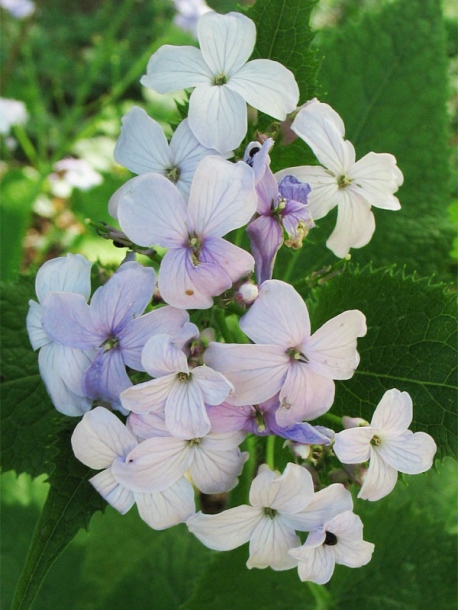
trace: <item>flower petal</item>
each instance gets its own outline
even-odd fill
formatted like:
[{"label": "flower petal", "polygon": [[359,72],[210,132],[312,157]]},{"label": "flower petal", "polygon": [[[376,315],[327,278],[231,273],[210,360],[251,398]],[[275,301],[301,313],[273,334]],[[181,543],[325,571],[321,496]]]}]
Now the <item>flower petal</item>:
[{"label": "flower petal", "polygon": [[241,472],[244,464],[248,458],[250,454],[240,452],[238,448],[229,450],[222,450],[221,448],[213,447],[214,443],[205,443],[205,437],[199,446],[193,448],[193,461],[190,467],[190,474],[194,484],[200,491],[207,494],[227,492],[234,488],[238,482],[238,476]]},{"label": "flower petal", "polygon": [[245,505],[241,505],[215,515],[205,514],[199,512],[188,519],[187,523],[189,531],[195,535],[203,544],[209,548],[220,551],[232,550],[246,543],[251,538],[253,531],[262,518],[263,513],[262,509],[252,507]]},{"label": "flower petal", "polygon": [[314,493],[313,481],[309,472],[303,467],[289,462],[281,476],[267,468],[260,469],[259,473],[255,478],[252,483],[250,491],[250,502],[253,506],[268,507],[287,515],[293,515],[301,511],[309,504],[313,497]]},{"label": "flower petal", "polygon": [[395,435],[400,434],[407,430],[412,422],[413,416],[413,408],[411,396],[406,392],[401,392],[394,388],[386,391],[374,412],[371,423],[372,427],[377,428],[385,434]]},{"label": "flower petal", "polygon": [[386,438],[381,435],[382,441],[377,448],[378,453],[383,460],[397,471],[412,475],[425,472],[431,468],[434,456],[437,450],[436,444],[430,435],[423,432],[416,432],[406,431],[404,434]]},{"label": "flower petal", "polygon": [[165,334],[157,334],[148,341],[143,349],[142,362],[145,369],[152,377],[161,377],[175,373],[183,372],[189,374],[189,369],[186,356],[183,351],[176,346],[171,335]]},{"label": "flower petal", "polygon": [[192,377],[199,387],[202,393],[203,399],[207,405],[220,405],[225,399],[234,389],[231,383],[219,372],[207,366],[200,366],[192,369]]},{"label": "flower petal", "polygon": [[297,549],[290,549],[289,554],[298,561],[298,573],[301,581],[313,582],[322,585],[327,583],[331,579],[335,565],[335,555],[332,547],[324,545],[309,548],[306,544]]},{"label": "flower petal", "polygon": [[312,531],[317,529],[337,515],[345,511],[351,511],[353,507],[353,502],[351,494],[342,484],[332,484],[314,494],[311,500],[304,509],[294,515],[288,515],[288,521],[295,530],[304,531]]},{"label": "flower petal", "polygon": [[255,528],[250,539],[250,555],[246,565],[250,569],[254,567],[259,568],[263,568],[270,567],[275,570],[286,570],[296,566],[297,562],[292,556],[288,554],[288,550],[300,545],[300,538],[284,522],[280,516],[271,517],[266,515]]},{"label": "flower petal", "polygon": [[228,80],[227,87],[236,92],[250,105],[264,113],[281,121],[285,119],[287,114],[295,110],[299,99],[299,89],[292,72],[278,62],[267,59],[256,59],[247,63],[235,74]]},{"label": "flower petal", "polygon": [[164,408],[172,386],[176,380],[176,374],[171,374],[149,381],[137,384],[123,391],[120,397],[121,403],[124,408],[135,413],[145,414],[151,411],[159,411]]},{"label": "flower petal", "polygon": [[89,481],[102,497],[114,508],[121,514],[125,514],[128,512],[135,502],[133,493],[117,483],[110,469],[107,469],[100,472],[89,480]]},{"label": "flower petal", "polygon": [[26,319],[26,324],[30,342],[34,350],[36,350],[51,343],[51,340],[43,329],[42,322],[42,306],[34,300],[29,300],[29,308]]},{"label": "flower petal", "polygon": [[[374,501],[378,500],[387,495],[394,489],[398,478],[398,474],[396,470],[385,462],[380,454],[371,446],[371,452],[369,466],[362,485],[361,489],[358,494],[358,498]],[[350,432],[350,430],[344,432]]]},{"label": "flower petal", "polygon": [[87,466],[97,470],[110,467],[115,459],[120,456],[125,457],[137,444],[136,440],[117,417],[113,413],[102,407],[97,407],[85,414],[75,428],[71,440],[73,451],[77,459]]},{"label": "flower petal", "polygon": [[219,237],[210,237],[205,239],[199,259],[201,263],[211,263],[216,265],[226,273],[230,278],[233,283],[252,272],[254,268],[254,260],[252,256],[243,249]]},{"label": "flower petal", "polygon": [[345,200],[339,203],[336,227],[326,242],[326,246],[339,258],[344,258],[348,253],[351,248],[361,248],[369,243],[375,230],[375,220],[369,204],[357,194],[343,188],[341,197]]},{"label": "flower petal", "polygon": [[44,331],[53,341],[76,348],[85,350],[97,347],[107,338],[103,330],[96,328],[90,314],[90,309],[83,295],[67,292],[48,293],[43,302],[42,315],[42,323]]},{"label": "flower petal", "polygon": [[39,302],[42,303],[44,299],[49,292],[70,292],[82,295],[88,301],[91,291],[90,274],[92,263],[83,256],[79,254],[67,254],[67,256],[55,258],[44,263],[37,273],[35,283],[35,289]]},{"label": "flower petal", "polygon": [[135,106],[122,118],[122,129],[113,154],[116,162],[137,174],[142,174],[148,172],[158,172],[165,176],[165,171],[173,166],[172,157],[167,140],[161,126],[146,113],[142,108]]},{"label": "flower petal", "polygon": [[125,390],[132,385],[126,371],[121,352],[117,349],[105,351],[100,350],[97,354],[90,367],[86,370],[83,381],[85,392],[89,398],[107,400],[115,404],[119,404],[120,400],[120,394]]},{"label": "flower petal", "polygon": [[393,194],[403,182],[403,176],[396,164],[396,159],[393,155],[386,153],[378,153],[370,152],[357,162],[351,170],[351,177],[353,180],[351,187],[356,190],[372,205],[379,208],[391,210],[399,210],[401,206],[398,200]]},{"label": "flower petal", "polygon": [[336,434],[334,438],[334,451],[339,460],[345,464],[355,464],[362,463],[368,460],[371,455],[370,446],[370,442],[377,430],[368,426],[362,426],[344,430]]},{"label": "flower petal", "polygon": [[193,87],[201,83],[211,82],[213,77],[212,73],[205,61],[200,50],[194,47],[186,46],[162,45],[150,58],[147,65],[147,72],[140,80],[141,84],[159,93],[165,93],[172,92]]},{"label": "flower petal", "polygon": [[195,513],[194,492],[191,484],[183,477],[168,488],[161,492],[153,493],[135,493],[135,498],[140,516],[151,528],[158,530],[162,530],[184,522]]},{"label": "flower petal", "polygon": [[210,431],[211,425],[205,407],[201,391],[198,383],[192,378],[182,381],[178,377],[170,389],[165,408],[166,424],[172,435],[176,437],[190,440],[204,436]]},{"label": "flower petal", "polygon": [[215,149],[221,153],[238,148],[247,131],[247,113],[246,102],[241,96],[224,85],[218,86],[210,84],[201,84],[193,92],[190,99],[189,113],[188,118],[190,127],[196,137],[204,146]]},{"label": "flower petal", "polygon": [[247,230],[250,239],[251,249],[255,262],[257,278],[259,284],[271,279],[276,255],[283,242],[283,231],[281,226],[276,217],[261,215],[248,225]]}]

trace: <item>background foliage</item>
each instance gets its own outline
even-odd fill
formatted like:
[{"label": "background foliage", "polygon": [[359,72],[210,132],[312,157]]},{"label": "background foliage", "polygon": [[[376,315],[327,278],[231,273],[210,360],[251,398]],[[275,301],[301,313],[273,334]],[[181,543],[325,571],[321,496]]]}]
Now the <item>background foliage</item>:
[{"label": "background foliage", "polygon": [[[31,274],[2,288],[2,523],[3,608],[9,607],[24,564],[16,608],[27,606],[44,578],[33,608],[62,607],[89,610],[136,608],[289,609],[294,605],[307,608],[453,608],[456,603],[456,463],[448,458],[429,474],[404,478],[393,494],[376,504],[358,502],[355,509],[365,522],[365,537],[377,545],[372,563],[356,571],[338,567],[329,587],[300,584],[296,572],[246,571],[247,547],[219,555],[207,549],[180,527],[153,533],[133,511],[123,517],[104,504],[86,480],[90,472],[72,457],[68,438],[75,423],[53,410],[41,381],[24,325],[29,299],[34,297],[33,270],[45,260],[69,250],[100,258],[105,265],[121,261],[124,254],[89,231],[84,219],[107,220],[108,197],[131,175],[111,161],[122,115],[136,102],[165,125],[179,121],[174,100],[146,94],[138,83],[150,54],[163,43],[194,44],[193,37],[172,25],[173,7],[169,1],[104,0],[67,5],[54,0],[42,4],[36,15],[22,23],[3,15],[5,35],[1,50],[4,96],[24,100],[32,119],[12,131],[17,146],[2,137],[1,270],[3,280],[16,279],[21,270]],[[332,413],[368,417],[386,389],[397,387],[414,396],[414,428],[429,431],[438,443],[441,457],[456,454],[456,296],[449,285],[458,261],[454,237],[450,156],[448,101],[450,97],[448,72],[457,54],[454,20],[444,17],[438,0],[400,0],[378,3],[367,0],[330,0],[318,6],[316,16],[327,24],[315,37],[308,20],[316,0],[260,0],[246,12],[258,25],[256,56],[280,60],[296,73],[303,101],[315,95],[330,103],[342,116],[359,158],[370,150],[395,153],[406,180],[399,194],[403,207],[397,214],[376,209],[377,232],[368,247],[353,253],[352,264],[333,270],[334,257],[323,246],[336,218],[323,219],[300,251],[281,251],[276,276],[293,281],[310,307],[313,328],[347,308],[360,308],[368,317],[368,334],[360,343],[361,363],[353,379],[337,384],[337,399]],[[103,176],[103,183],[87,191],[75,189],[66,197],[55,195],[49,177],[57,160],[70,155],[86,159]],[[312,162],[307,145],[297,140],[288,146],[276,145],[272,153],[273,169]],[[211,5],[222,13],[235,9],[235,2],[217,0]],[[258,127],[263,130],[279,128],[261,115]],[[248,488],[248,468],[239,495]]]}]

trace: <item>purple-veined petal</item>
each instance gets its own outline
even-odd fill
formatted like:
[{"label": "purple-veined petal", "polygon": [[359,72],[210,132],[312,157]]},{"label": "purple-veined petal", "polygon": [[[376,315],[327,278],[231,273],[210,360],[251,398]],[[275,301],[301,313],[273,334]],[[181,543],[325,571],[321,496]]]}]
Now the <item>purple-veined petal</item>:
[{"label": "purple-veined petal", "polygon": [[182,372],[187,374],[189,370],[186,356],[182,350],[176,346],[172,336],[167,334],[157,334],[150,339],[146,344],[143,351],[142,362],[144,369],[153,377],[160,377],[174,373]]},{"label": "purple-veined petal", "polygon": [[159,410],[161,411],[138,414],[131,412],[128,417],[126,424],[129,430],[139,438],[143,440],[156,437],[170,437],[170,433],[165,422],[165,414],[163,410]]},{"label": "purple-veined petal", "polygon": [[162,530],[184,522],[195,513],[194,492],[191,484],[183,477],[168,488],[161,492],[151,493],[136,493],[134,494],[140,517],[152,528],[158,530]]},{"label": "purple-veined petal", "polygon": [[219,448],[212,448],[210,444],[202,444],[193,448],[193,461],[190,467],[190,474],[194,484],[201,492],[209,494],[229,491],[237,485],[238,481],[238,476],[243,469],[243,465],[250,455],[247,453],[241,453],[238,448],[229,450],[223,450]]},{"label": "purple-veined petal", "polygon": [[233,384],[235,391],[227,399],[228,403],[240,406],[251,404],[258,404],[272,397],[280,390],[289,367],[289,358],[280,347],[273,345],[254,345],[220,344],[212,342],[204,355],[204,362],[212,368],[219,371]]},{"label": "purple-veined petal", "polygon": [[48,293],[43,302],[42,315],[43,328],[49,337],[55,342],[85,350],[98,347],[107,338],[104,330],[96,327],[90,315],[90,309],[84,297],[80,294],[60,292],[62,293]]},{"label": "purple-veined petal", "polygon": [[105,351],[100,350],[90,366],[85,373],[83,381],[85,392],[89,398],[107,400],[114,403],[119,403],[121,393],[133,384],[127,375],[121,352],[117,348]]},{"label": "purple-veined petal", "polygon": [[199,386],[204,402],[208,405],[220,405],[233,390],[234,389],[231,383],[219,372],[214,370],[207,366],[200,366],[193,369],[192,372],[193,381]]},{"label": "purple-veined petal", "polygon": [[100,472],[89,480],[89,481],[101,496],[114,508],[121,514],[126,514],[133,505],[135,501],[133,493],[117,483],[112,473],[110,468]]},{"label": "purple-veined petal", "polygon": [[347,511],[351,511],[353,507],[353,502],[351,494],[342,484],[332,484],[314,494],[311,500],[303,510],[293,515],[288,515],[287,520],[293,529],[301,531],[312,531],[319,528],[328,521],[340,513]]},{"label": "purple-veined petal", "polygon": [[284,209],[281,214],[282,224],[290,239],[295,240],[300,234],[299,227],[303,224],[307,229],[307,231],[315,226],[310,211],[309,206],[293,200],[288,200]]},{"label": "purple-veined petal", "polygon": [[381,434],[381,443],[377,448],[378,454],[385,462],[398,471],[411,475],[425,472],[431,468],[434,456],[437,450],[436,444],[430,435],[423,432],[415,432],[407,431],[400,435],[386,437]]},{"label": "purple-veined petal", "polygon": [[254,411],[253,407],[249,405],[245,406],[239,406],[231,405],[224,401],[223,403],[208,410],[212,432],[227,432],[241,430],[248,430],[251,422]]},{"label": "purple-veined petal", "polygon": [[27,331],[29,336],[29,339],[33,349],[36,350],[50,343],[51,340],[43,329],[42,322],[42,306],[35,301],[29,299],[29,308],[26,320]]},{"label": "purple-veined petal", "polygon": [[190,127],[196,137],[204,146],[215,149],[221,153],[238,148],[247,131],[247,112],[246,103],[241,96],[224,85],[220,86],[209,84],[200,84],[193,92],[190,99],[189,113],[188,118]]},{"label": "purple-veined petal", "polygon": [[259,284],[271,279],[276,255],[283,242],[283,231],[276,217],[261,215],[248,225],[247,230],[250,239],[251,249],[255,262],[257,279]]},{"label": "purple-veined petal", "polygon": [[270,116],[282,121],[286,118],[286,115],[296,109],[299,96],[299,89],[292,72],[279,63],[268,59],[256,59],[247,63],[230,78],[227,85],[230,89],[238,93],[248,104]]},{"label": "purple-veined petal", "polygon": [[136,440],[117,417],[113,413],[102,407],[97,407],[85,414],[75,428],[71,440],[73,451],[78,460],[91,468],[98,470],[110,467],[117,457],[125,457],[137,444]]},{"label": "purple-veined petal", "polygon": [[345,464],[356,464],[364,462],[369,459],[371,454],[370,447],[370,442],[372,438],[377,431],[374,427],[362,426],[344,430],[336,434],[334,438],[334,451],[339,460]]},{"label": "purple-veined petal", "polygon": [[165,408],[166,424],[172,435],[179,438],[188,439],[200,438],[209,432],[211,427],[199,385],[193,380],[191,372],[191,378],[181,380],[178,376],[170,389]]},{"label": "purple-veined petal", "polygon": [[394,435],[401,434],[406,431],[412,422],[413,416],[413,407],[410,395],[406,392],[401,392],[394,388],[385,392],[372,417],[371,426],[380,430],[386,435]]},{"label": "purple-veined petal", "polygon": [[[277,207],[278,201],[278,184],[274,175],[268,166],[264,166],[264,170],[261,178],[256,181],[256,191],[258,196],[257,211],[260,214],[269,215]],[[256,153],[255,158],[256,160],[261,153]],[[254,166],[254,160],[253,162],[253,168]]]},{"label": "purple-veined petal", "polygon": [[210,237],[205,239],[199,259],[201,263],[212,263],[216,265],[226,273],[230,278],[232,282],[235,282],[253,271],[255,262],[252,256],[243,249],[219,237]]},{"label": "purple-veined petal", "polygon": [[259,506],[268,507],[287,515],[295,514],[303,510],[309,503],[313,497],[314,491],[312,478],[309,472],[301,466],[292,463],[288,463],[282,475],[280,476],[266,467],[260,469],[258,474],[253,481],[250,490],[250,503],[254,506]]},{"label": "purple-veined petal", "polygon": [[370,560],[374,549],[374,545],[362,540],[363,525],[359,516],[355,515],[350,509],[335,516],[330,522],[325,525],[326,530],[334,534],[337,538],[337,543],[333,548],[335,555],[336,563],[354,568],[360,567],[367,564]]},{"label": "purple-veined petal", "polygon": [[232,550],[246,543],[251,538],[253,531],[257,525],[263,518],[263,513],[262,509],[244,505],[227,510],[215,515],[204,514],[200,512],[188,519],[187,523],[189,531],[195,535],[203,544],[209,548],[221,551]]},{"label": "purple-veined petal", "polygon": [[141,315],[153,296],[156,278],[155,270],[151,267],[145,267],[135,261],[123,263],[106,284],[96,290],[91,300],[90,312],[94,327],[102,334],[105,333],[105,338],[117,335],[134,316]]},{"label": "purple-veined petal", "polygon": [[336,227],[326,242],[327,247],[339,258],[344,258],[348,253],[351,248],[361,248],[369,243],[375,230],[375,220],[369,204],[357,194],[346,189],[342,189],[341,196],[345,201],[339,203]]},{"label": "purple-veined petal", "polygon": [[200,439],[199,447],[203,448],[206,451],[230,451],[234,449],[238,449],[239,446],[244,440],[247,434],[243,431],[233,431],[229,432],[223,432],[219,433],[211,432],[204,437]]},{"label": "purple-veined petal", "polygon": [[359,362],[359,355],[356,348],[357,338],[365,336],[367,331],[365,316],[358,310],[350,310],[342,313],[328,321],[309,338],[303,345],[303,352],[308,360],[307,366],[317,374],[334,379],[348,379],[352,377]]},{"label": "purple-veined petal", "polygon": [[306,544],[301,547],[296,549],[290,549],[289,554],[298,561],[298,573],[301,581],[307,581],[322,585],[326,583],[331,579],[335,565],[335,555],[332,547],[325,545],[314,547],[307,547]]},{"label": "purple-veined petal", "polygon": [[[143,246],[159,245],[165,247],[178,247],[187,242],[188,236],[188,218],[186,204],[178,189],[166,178],[158,174],[149,172],[129,181],[130,186],[129,190],[122,193],[118,200],[117,215],[121,228],[134,243]],[[166,200],[168,205],[163,205]]]},{"label": "purple-veined petal", "polygon": [[310,334],[310,321],[306,306],[302,298],[294,288],[285,282],[277,280],[269,280],[262,284],[259,291],[259,295],[249,311],[240,319],[240,326],[254,343],[275,345],[285,349],[299,346]]},{"label": "purple-veined petal", "polygon": [[151,493],[162,491],[169,487],[184,475],[191,462],[191,453],[187,442],[170,436],[150,438],[142,442],[132,451],[127,455],[125,460],[115,460],[112,467],[113,474],[119,483],[134,492]]},{"label": "purple-veined petal", "polygon": [[379,208],[391,210],[399,210],[401,206],[398,199],[392,195],[403,182],[403,178],[402,174],[396,165],[396,159],[393,155],[386,153],[378,153],[370,152],[357,162],[352,169],[350,177],[354,180],[350,187],[356,190],[366,199],[369,204]]},{"label": "purple-veined petal", "polygon": [[171,374],[149,381],[137,384],[125,390],[120,396],[121,403],[124,408],[135,413],[143,414],[152,411],[159,411],[164,408],[171,389],[176,380],[176,374]]},{"label": "purple-veined petal", "polygon": [[142,174],[148,172],[158,172],[165,176],[165,170],[173,167],[172,155],[166,138],[162,128],[156,121],[149,117],[142,108],[135,106],[122,118],[122,129],[113,154],[116,162],[137,174]]},{"label": "purple-veined petal", "polygon": [[199,43],[203,57],[215,76],[222,74],[230,76],[246,63],[253,51],[256,38],[256,32],[255,23],[240,13],[232,12],[222,15],[212,11],[202,16],[198,21],[197,32]]},{"label": "purple-veined petal", "polygon": [[135,183],[139,178],[139,176],[135,176],[122,185],[120,188],[118,188],[110,198],[108,204],[108,211],[111,216],[117,220],[118,218],[118,213],[119,203],[125,198],[129,198],[131,192],[135,185]]},{"label": "purple-veined petal", "polygon": [[249,548],[251,552],[246,566],[250,569],[255,567],[260,569],[268,567],[278,571],[290,569],[296,566],[297,562],[292,556],[288,554],[288,549],[300,546],[300,538],[288,526],[282,519],[282,515],[277,515],[272,518],[266,514],[255,528],[251,536]]},{"label": "purple-veined petal", "polygon": [[245,225],[256,211],[257,200],[254,183],[254,173],[246,163],[240,162],[235,164],[216,156],[208,156],[199,163],[191,189],[188,206],[188,210],[193,223],[193,228],[199,237],[222,237],[232,230]]},{"label": "purple-veined petal", "polygon": [[41,304],[49,292],[70,292],[80,294],[88,301],[91,291],[90,274],[92,263],[83,256],[79,254],[67,254],[67,257],[59,257],[48,261],[44,263],[37,273],[35,283],[35,288],[38,300]]},{"label": "purple-veined petal", "polygon": [[189,46],[180,46],[164,45],[150,57],[147,66],[147,72],[140,80],[141,84],[159,93],[165,93],[177,91],[198,85],[198,84],[211,82],[213,76],[209,67],[207,66],[200,50]]},{"label": "purple-veined petal", "polygon": [[355,151],[353,145],[348,141],[344,140],[344,130],[342,121],[335,111],[328,105],[315,100],[301,108],[294,119],[291,129],[309,145],[320,163],[333,172],[337,176],[346,175],[355,162]]},{"label": "purple-veined petal", "polygon": [[268,427],[272,433],[289,440],[302,444],[317,444],[330,445],[330,438],[321,432],[314,426],[305,422],[298,423],[284,427],[279,426],[276,421],[275,414],[269,416]]},{"label": "purple-veined petal", "polygon": [[232,286],[230,277],[220,266],[213,263],[201,263],[194,265],[192,261],[190,249],[184,247],[169,250],[163,258],[159,274],[158,286],[162,297],[166,302],[175,307],[185,309],[206,309],[212,306],[213,302],[212,297],[220,294]]},{"label": "purple-veined petal", "polygon": [[376,449],[370,446],[370,458],[369,467],[365,476],[362,487],[358,494],[358,498],[374,501],[378,500],[387,495],[394,489],[398,477],[397,470],[385,462]]}]

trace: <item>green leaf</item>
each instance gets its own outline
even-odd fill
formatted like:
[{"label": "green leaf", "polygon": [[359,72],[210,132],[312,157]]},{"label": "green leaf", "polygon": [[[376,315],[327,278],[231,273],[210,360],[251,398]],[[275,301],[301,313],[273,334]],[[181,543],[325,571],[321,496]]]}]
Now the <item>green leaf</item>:
[{"label": "green leaf", "polygon": [[29,299],[36,298],[33,278],[21,278],[19,283],[2,285],[0,305],[2,310],[0,339],[1,355],[1,398],[2,402],[1,421],[1,433],[2,437],[1,456],[2,469],[6,471],[12,469],[18,473],[27,472],[34,477],[51,470],[50,461],[55,453],[53,443],[65,417],[56,411],[49,398],[38,371],[38,357],[31,347],[25,324]]},{"label": "green leaf", "polygon": [[70,439],[73,426],[61,431],[58,441],[59,452],[55,460],[55,469],[49,479],[50,487],[49,493],[36,527],[24,569],[21,575],[11,610],[25,610],[30,607],[50,568],[57,558],[68,545],[81,528],[87,528],[94,511],[105,509],[106,503],[87,480],[95,473],[75,459],[71,447]]},{"label": "green leaf", "polygon": [[336,397],[332,412],[338,415],[360,416],[370,421],[373,411],[387,389],[396,388],[411,395],[414,406],[414,419],[412,429],[424,431],[432,435],[438,446],[438,458],[447,455],[457,456],[457,330],[456,321],[458,313],[455,294],[447,292],[444,285],[434,285],[430,280],[406,277],[403,272],[390,269],[373,272],[367,267],[362,270],[349,268],[346,272],[314,290],[311,310],[312,330],[319,328],[324,322],[346,310],[359,309],[366,315],[368,331],[366,336],[357,341],[361,360],[352,379],[336,382]]},{"label": "green leaf", "polygon": [[[448,88],[446,46],[446,34],[439,0],[400,0],[386,5],[378,12],[365,14],[359,23],[351,23],[321,32],[318,45],[325,58],[320,73],[320,80],[327,95],[325,99],[343,118],[346,128],[346,136],[355,146],[358,159],[370,151],[394,153],[406,180],[398,193],[402,208],[399,212],[374,209],[377,228],[369,245],[359,250],[352,250],[353,261],[360,263],[372,261],[379,267],[394,263],[406,265],[408,270],[427,276],[436,273],[449,280],[450,249],[454,231],[448,219],[447,208],[450,203],[449,121],[447,110]],[[312,238],[325,242],[335,223],[334,213],[331,219],[320,222],[320,229],[312,231]],[[320,256],[314,249],[314,257]]]}]

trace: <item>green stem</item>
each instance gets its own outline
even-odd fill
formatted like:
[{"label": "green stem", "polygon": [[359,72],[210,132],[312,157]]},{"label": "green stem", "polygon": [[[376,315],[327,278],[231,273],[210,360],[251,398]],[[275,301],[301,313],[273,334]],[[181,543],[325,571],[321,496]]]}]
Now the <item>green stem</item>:
[{"label": "green stem", "polygon": [[39,168],[40,163],[38,154],[33,144],[22,125],[14,125],[13,128],[13,132],[18,141],[27,157],[29,161],[34,167]]},{"label": "green stem", "polygon": [[306,584],[314,598],[316,605],[314,610],[327,610],[330,606],[331,596],[329,592],[322,585],[318,585],[314,583],[307,581]]},{"label": "green stem", "polygon": [[266,451],[266,462],[269,467],[273,470],[275,469],[275,443],[276,437],[274,436],[268,436],[267,438]]},{"label": "green stem", "polygon": [[226,343],[233,343],[233,338],[229,328],[227,324],[224,310],[215,306],[214,313],[215,321],[218,328],[223,338]]},{"label": "green stem", "polygon": [[327,420],[332,423],[338,424],[341,428],[342,426],[342,418],[331,413],[324,413],[326,414],[322,415],[322,418]]}]

